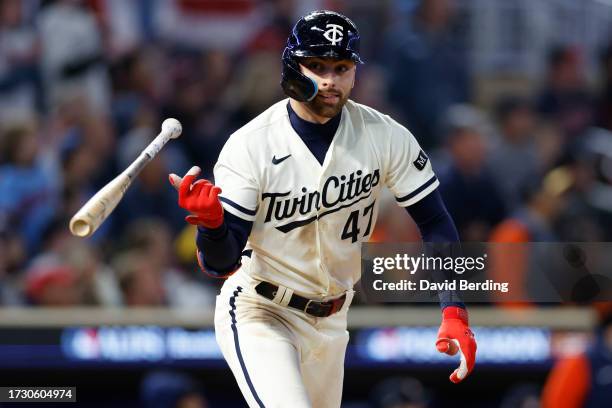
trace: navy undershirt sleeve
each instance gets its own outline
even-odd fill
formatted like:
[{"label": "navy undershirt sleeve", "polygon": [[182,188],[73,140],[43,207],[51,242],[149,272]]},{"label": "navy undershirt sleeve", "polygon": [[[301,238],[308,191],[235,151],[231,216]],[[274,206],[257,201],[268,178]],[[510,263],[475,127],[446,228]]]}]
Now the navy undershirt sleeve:
[{"label": "navy undershirt sleeve", "polygon": [[214,276],[221,277],[228,275],[239,265],[240,259],[252,228],[253,223],[240,218],[228,212],[224,212],[224,222],[219,228],[213,229],[198,227],[196,238],[196,242],[200,264],[206,269],[206,272]]},{"label": "navy undershirt sleeve", "polygon": [[[444,204],[438,188],[424,198],[405,209],[411,216],[419,228],[423,241],[427,243],[448,243],[459,242],[459,237],[455,225]],[[454,306],[465,308],[465,306],[456,292],[452,291],[440,291],[439,295],[441,307]],[[433,276],[438,279],[443,280],[444,276]],[[448,254],[449,256],[454,254]]]},{"label": "navy undershirt sleeve", "polygon": [[422,238],[424,242],[459,242],[459,237],[455,225],[444,204],[438,189],[435,190],[416,203],[406,208],[408,212],[419,228]]}]

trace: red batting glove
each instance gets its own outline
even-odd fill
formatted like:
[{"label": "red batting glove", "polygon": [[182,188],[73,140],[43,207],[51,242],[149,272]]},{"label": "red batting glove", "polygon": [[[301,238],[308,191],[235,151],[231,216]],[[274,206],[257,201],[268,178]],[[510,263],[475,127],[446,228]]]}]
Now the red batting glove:
[{"label": "red batting glove", "polygon": [[467,310],[454,306],[449,306],[443,309],[443,317],[441,325],[439,329],[436,345],[438,351],[450,355],[454,355],[459,351],[461,361],[459,366],[449,377],[451,382],[457,383],[465,379],[474,368],[477,345],[473,333],[469,327]]},{"label": "red batting glove", "polygon": [[221,188],[213,185],[210,181],[203,179],[195,180],[202,171],[199,167],[193,166],[182,179],[174,174],[169,174],[169,181],[178,191],[179,195],[178,199],[178,203],[180,207],[192,213],[193,214],[188,216],[184,219],[191,224],[213,229],[220,227],[223,223],[223,208],[218,196],[221,192]]}]

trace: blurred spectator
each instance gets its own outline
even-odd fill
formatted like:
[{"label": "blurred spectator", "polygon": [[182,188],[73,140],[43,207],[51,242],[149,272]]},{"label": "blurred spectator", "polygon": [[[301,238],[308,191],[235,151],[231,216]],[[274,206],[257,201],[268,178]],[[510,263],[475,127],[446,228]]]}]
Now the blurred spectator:
[{"label": "blurred spectator", "polygon": [[26,251],[19,234],[14,233],[10,231],[0,231],[0,248],[3,248],[0,252],[0,277],[17,271],[23,266],[26,260]]},{"label": "blurred spectator", "polygon": [[123,234],[123,246],[129,249],[136,249],[144,252],[152,263],[157,267],[161,269],[172,269],[174,261],[171,233],[166,222],[158,218],[147,218],[143,217],[129,223]]},{"label": "blurred spectator", "polygon": [[169,371],[155,371],[147,374],[142,380],[140,394],[141,403],[144,408],[204,408],[209,407],[201,387],[198,383],[188,376],[179,372]]},{"label": "blurred spectator", "polygon": [[281,67],[280,56],[293,26],[295,4],[294,0],[274,0],[269,3],[265,21],[250,41],[246,42],[244,49],[237,64],[238,68],[235,74],[235,79],[225,95],[226,104],[234,111],[238,112],[236,120],[241,125],[267,109],[270,105],[286,97],[279,86],[279,80],[281,73]]},{"label": "blurred spectator", "polygon": [[229,56],[223,52],[212,50],[205,54],[193,51],[189,52],[185,51],[176,53],[171,57],[175,60],[173,74],[173,91],[163,107],[163,117],[175,117],[182,123],[183,131],[180,141],[184,148],[185,154],[191,163],[199,165],[203,170],[204,177],[211,178],[213,166],[224,143],[231,131],[239,126],[232,123],[229,102],[241,96],[236,92],[230,92],[226,89],[229,83],[231,70]]},{"label": "blurred spectator", "polygon": [[5,0],[0,3],[0,120],[4,121],[10,118],[30,119],[34,118],[37,111],[41,107],[41,86],[38,68],[39,46],[37,34],[32,24],[26,23],[26,19],[22,12],[23,3],[19,0]]},{"label": "blurred spectator", "polygon": [[429,398],[425,389],[421,382],[414,378],[408,377],[403,378],[391,378],[383,381],[375,386],[370,395],[370,399],[372,403],[373,408],[425,408],[430,406],[429,402]]},{"label": "blurred spectator", "polygon": [[236,51],[253,36],[256,31],[265,20],[265,14],[260,6],[267,2],[248,0],[216,1],[165,0],[155,2],[155,30],[159,39],[164,42],[181,44],[195,48],[221,48]]},{"label": "blurred spectator", "polygon": [[496,109],[496,116],[499,134],[491,150],[488,161],[490,170],[495,182],[503,196],[504,201],[508,207],[514,207],[519,202],[519,190],[521,182],[539,173],[540,171],[536,148],[533,139],[535,127],[535,116],[528,101],[520,98],[511,96],[502,98],[498,103]]},{"label": "blurred spectator", "polygon": [[[213,306],[216,294],[213,289],[197,281],[193,275],[186,273],[175,266],[175,256],[173,249],[171,232],[166,224],[158,219],[149,219],[143,218],[130,224],[124,235],[125,239],[124,246],[133,251],[139,251],[147,259],[142,264],[142,270],[149,266],[154,272],[154,277],[159,281],[164,293],[164,300],[170,307],[208,307]],[[136,277],[139,273],[132,272]],[[201,276],[200,272],[194,272]]]},{"label": "blurred spectator", "polygon": [[252,52],[259,49],[282,50],[289,34],[295,22],[296,8],[296,0],[269,0],[263,3],[263,12],[264,20],[258,30],[247,43],[246,49]]},{"label": "blurred spectator", "polygon": [[0,229],[8,229],[19,232],[24,240],[29,254],[33,254],[39,247],[42,231],[50,221],[58,204],[59,194],[54,188],[56,184],[53,179],[53,175],[46,172],[41,161],[39,147],[40,141],[34,124],[16,124],[0,133]]},{"label": "blurred spectator", "polygon": [[[25,292],[29,300],[35,304],[48,306],[61,305],[96,305],[117,306],[121,304],[121,296],[114,272],[102,261],[101,254],[91,246],[91,241],[85,241],[71,235],[67,227],[69,219],[55,218],[46,227],[41,236],[41,252],[31,260],[25,274]],[[66,299],[61,298],[62,290],[66,290]]]},{"label": "blurred spectator", "polygon": [[[63,129],[63,135],[59,136],[59,158],[61,165],[63,188],[62,192],[64,204],[60,215],[66,217],[70,217],[96,192],[112,178],[116,176],[115,165],[111,155],[114,151],[114,136],[108,122],[103,118],[90,115],[86,108],[76,112],[81,112],[84,116],[78,118]],[[109,219],[109,222],[103,223],[93,237],[97,240],[102,240],[108,237],[112,224]]]},{"label": "blurred spectator", "polygon": [[546,119],[559,123],[564,135],[571,138],[580,135],[587,127],[593,123],[593,98],[588,89],[584,72],[584,65],[581,52],[577,47],[557,46],[551,50],[548,59],[548,68],[544,86],[539,95],[537,101],[538,110]]},{"label": "blurred spectator", "polygon": [[158,126],[159,115],[157,111],[170,89],[170,76],[164,71],[168,68],[166,59],[162,50],[156,47],[144,47],[125,55],[114,63],[111,69],[112,74],[113,88],[112,112],[118,135],[124,135],[133,127],[142,126],[144,121],[151,125]]},{"label": "blurred spectator", "polygon": [[612,131],[612,43],[603,51],[601,58],[600,66],[602,78],[601,85],[601,89],[598,102],[597,122],[599,126]]},{"label": "blurred spectator", "polygon": [[612,194],[612,132],[610,131],[598,128],[592,128],[587,136],[583,149],[587,151],[590,158],[594,173],[594,181],[591,185],[594,187],[589,195],[590,201],[592,205],[605,212],[612,215],[612,201],[610,198]]},{"label": "blurred spectator", "polygon": [[[61,255],[66,261],[75,271],[79,278],[84,291],[83,300],[83,305],[111,306],[116,307],[121,305],[122,301],[120,288],[114,271],[107,265],[103,263],[100,253],[85,241],[71,236],[69,249]],[[61,228],[66,229],[65,223]]]},{"label": "blurred spectator", "polygon": [[144,0],[129,1],[115,0],[98,0],[88,2],[94,6],[99,21],[103,30],[104,38],[108,46],[107,52],[112,60],[132,52],[140,47],[145,40],[150,40],[153,36],[152,27],[155,8],[157,2]]},{"label": "blurred spectator", "polygon": [[163,306],[167,305],[167,299],[162,279],[162,273],[148,258],[144,252],[132,250],[134,251],[122,252],[115,256],[112,262],[112,266],[117,272],[120,286],[123,296],[123,301],[126,306],[133,307],[150,307]]},{"label": "blurred spectator", "polygon": [[[394,18],[399,15],[398,10],[403,7],[401,3],[410,7],[414,7],[414,4],[420,0],[414,2],[396,1],[398,0],[379,2],[373,7],[374,3],[354,1],[338,0],[329,0],[325,2],[325,7],[342,13],[347,16],[356,24],[359,29],[360,35],[360,57],[367,63],[363,68],[368,69],[373,66],[380,68],[379,63],[386,48],[380,45],[384,44],[389,33],[388,30]],[[315,8],[313,4],[309,10],[306,3],[297,2],[306,13]],[[359,77],[355,85],[357,86],[363,81],[363,77]],[[380,110],[382,112],[388,113],[390,111]],[[403,15],[400,19],[407,20]],[[386,82],[379,84],[384,87]],[[294,15],[300,15],[299,11]],[[358,67],[358,72],[362,70]],[[369,106],[373,106],[363,102],[365,104]]]},{"label": "blurred spectator", "polygon": [[536,153],[538,160],[538,167],[541,172],[551,169],[559,165],[560,159],[565,152],[566,154],[565,139],[558,124],[553,122],[542,122],[538,116],[538,123],[534,132],[533,140],[535,145]]},{"label": "blurred spectator", "polygon": [[[400,113],[397,112],[399,107],[389,104],[386,93],[386,78],[384,69],[378,65],[370,64],[357,67],[358,79],[355,83],[355,86],[351,94],[351,99],[357,102],[371,107],[381,112],[385,112],[395,118],[400,118]],[[419,139],[420,135],[414,135]]]},{"label": "blurred spectator", "polygon": [[[534,176],[524,181],[521,190],[521,204],[516,211],[493,229],[489,238],[489,242],[498,243],[557,242],[559,238],[554,229],[555,223],[564,207],[567,194],[574,181],[570,173],[564,168],[559,168],[552,171],[543,178]],[[531,263],[529,251],[545,250],[547,247],[512,245],[492,245],[489,251],[488,273],[493,280],[507,282],[513,289],[513,298],[518,301],[536,298],[547,294],[543,293],[534,294],[534,288],[543,288],[550,289],[550,285],[542,284],[547,279],[545,274],[528,273],[535,267]],[[515,306],[507,303],[503,306]]]},{"label": "blurred spectator", "polygon": [[388,70],[388,93],[390,102],[395,105],[401,114],[401,121],[417,138],[422,147],[427,149],[437,145],[439,136],[438,126],[444,114],[451,105],[469,101],[471,84],[468,73],[467,55],[458,40],[459,36],[455,35],[452,24],[455,16],[455,2],[451,0],[421,0],[418,5],[410,22],[399,21],[388,34],[385,40],[386,47],[383,53],[383,61]]},{"label": "blurred spectator", "polygon": [[599,189],[607,189],[604,183],[598,183],[596,171],[597,155],[592,152],[588,145],[592,138],[587,135],[584,143],[576,148],[564,161],[564,167],[573,183],[565,196],[565,203],[555,221],[555,230],[560,240],[572,242],[607,241],[612,235],[601,225],[609,225],[612,220],[612,204],[602,208],[595,203]]},{"label": "blurred spectator", "polygon": [[29,300],[35,305],[49,307],[66,307],[82,305],[84,298],[84,292],[82,287],[79,282],[76,271],[68,265],[58,262],[50,257],[41,258],[27,271],[25,279],[25,291]]},{"label": "blurred spectator", "polygon": [[10,232],[0,231],[0,305],[14,306],[23,304],[24,300],[19,289],[19,272],[24,264],[26,259],[26,252],[22,241],[19,235]]},{"label": "blurred spectator", "polygon": [[65,208],[66,212],[65,215],[74,214],[86,200],[96,192],[94,182],[102,164],[100,158],[96,153],[95,149],[84,141],[82,135],[77,130],[73,130],[67,136],[60,150],[60,158],[62,167],[64,187],[63,191]]},{"label": "blurred spectator", "polygon": [[549,173],[543,178],[534,176],[524,180],[521,189],[521,199],[522,205],[508,218],[502,222],[492,231],[490,239],[493,242],[554,242],[559,240],[553,228],[555,222],[566,202],[566,194],[575,181],[570,172],[565,168],[557,168]]},{"label": "blurred spectator", "polygon": [[225,98],[238,113],[236,120],[240,124],[245,123],[264,111],[272,104],[286,97],[279,85],[279,80],[281,73],[281,64],[278,58],[284,46],[277,47],[267,43],[266,47],[260,46],[252,49],[246,54],[242,56],[233,86],[229,88]]},{"label": "blurred spectator", "polygon": [[485,241],[491,228],[503,219],[505,212],[505,205],[490,171],[486,166],[487,147],[486,134],[486,124],[481,113],[474,108],[466,105],[453,106],[449,111],[447,119],[447,127],[446,146],[450,156],[448,165],[437,171],[441,182],[440,189],[446,205],[455,222],[460,236],[463,241]]},{"label": "blurred spectator", "polygon": [[559,360],[550,372],[542,394],[542,408],[565,407],[569,408],[590,407],[604,407],[609,405],[609,399],[612,394],[612,381],[609,368],[612,367],[612,306],[610,302],[596,304],[599,314],[599,326],[596,330],[595,340],[591,347],[584,353],[564,357]]},{"label": "blurred spectator", "polygon": [[110,90],[101,32],[95,17],[84,0],[56,0],[46,2],[38,16],[38,23],[42,45],[41,64],[42,74],[47,96],[47,103],[51,106],[64,95],[68,94],[72,95],[77,94],[83,95],[89,104],[97,113],[108,114],[110,110]]},{"label": "blurred spectator", "polygon": [[197,230],[195,226],[188,224],[183,229],[175,238],[174,243],[175,252],[177,259],[177,261],[182,268],[186,268],[188,270],[195,270],[199,269],[198,261],[194,254],[196,253],[197,247],[194,238]]}]

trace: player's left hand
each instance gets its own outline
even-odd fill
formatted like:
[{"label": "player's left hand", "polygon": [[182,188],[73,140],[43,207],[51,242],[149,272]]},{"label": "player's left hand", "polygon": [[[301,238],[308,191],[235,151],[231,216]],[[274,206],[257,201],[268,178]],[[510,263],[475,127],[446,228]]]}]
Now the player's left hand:
[{"label": "player's left hand", "polygon": [[455,355],[458,351],[460,354],[460,365],[449,377],[451,382],[456,383],[460,382],[467,377],[474,367],[477,345],[473,334],[469,326],[467,310],[454,306],[447,306],[443,311],[443,319],[438,334],[436,345],[438,351],[450,355]]}]

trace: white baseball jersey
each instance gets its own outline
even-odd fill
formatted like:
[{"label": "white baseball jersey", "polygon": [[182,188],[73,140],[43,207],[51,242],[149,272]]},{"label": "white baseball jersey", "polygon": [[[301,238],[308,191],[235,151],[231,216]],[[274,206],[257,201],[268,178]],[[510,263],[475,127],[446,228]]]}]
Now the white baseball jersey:
[{"label": "white baseball jersey", "polygon": [[290,124],[286,99],[271,107],[230,136],[221,152],[214,170],[215,184],[222,188],[221,200],[225,211],[254,223],[246,247],[253,250],[250,259],[243,257],[242,271],[254,278],[282,285],[311,298],[334,296],[351,289],[360,277],[360,243],[369,239],[376,221],[378,198],[383,186],[387,186],[395,196],[399,206],[409,206],[420,200],[436,188],[439,183],[426,156],[411,133],[388,116],[349,100],[343,108],[340,124],[321,165]]}]

